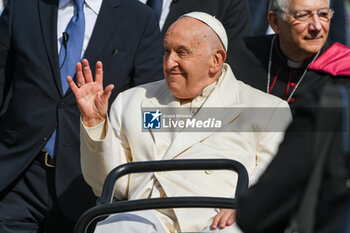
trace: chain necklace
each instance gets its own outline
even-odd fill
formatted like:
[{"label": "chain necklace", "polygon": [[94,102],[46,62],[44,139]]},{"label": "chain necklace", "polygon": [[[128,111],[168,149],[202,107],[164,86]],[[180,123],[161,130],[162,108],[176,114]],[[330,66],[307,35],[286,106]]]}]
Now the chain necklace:
[{"label": "chain necklace", "polygon": [[[272,40],[271,43],[269,58],[268,69],[267,84],[267,88],[266,92],[269,93],[270,89],[271,71],[272,58],[273,48],[274,43],[277,35],[275,35]],[[320,52],[319,50],[312,60],[307,66],[299,80],[293,90],[289,96],[287,100],[288,103],[292,97],[294,93],[305,76],[307,72],[310,65],[315,61],[318,56]]]}]

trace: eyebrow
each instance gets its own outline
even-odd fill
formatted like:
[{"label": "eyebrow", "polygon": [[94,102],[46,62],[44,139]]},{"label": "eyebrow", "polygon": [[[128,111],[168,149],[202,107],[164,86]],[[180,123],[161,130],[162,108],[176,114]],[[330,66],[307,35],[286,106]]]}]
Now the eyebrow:
[{"label": "eyebrow", "polygon": [[183,49],[187,51],[191,51],[190,50],[187,46],[181,45],[176,48],[178,49]]},{"label": "eyebrow", "polygon": [[318,11],[324,9],[331,9],[328,7],[324,7],[314,10],[303,8],[305,9],[293,10],[296,11],[310,11],[310,12],[314,11]]},{"label": "eyebrow", "polygon": [[[176,47],[175,50],[177,50],[182,49],[187,51],[191,51],[187,46],[183,45],[180,45]],[[169,43],[168,43],[164,41],[163,46],[166,47],[164,48],[169,47]]]}]

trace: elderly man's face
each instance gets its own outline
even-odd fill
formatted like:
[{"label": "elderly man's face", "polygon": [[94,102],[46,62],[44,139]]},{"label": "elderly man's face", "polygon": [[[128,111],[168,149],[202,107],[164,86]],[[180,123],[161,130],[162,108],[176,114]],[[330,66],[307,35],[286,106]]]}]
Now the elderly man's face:
[{"label": "elderly man's face", "polygon": [[[321,9],[328,9],[328,5],[326,0],[289,0],[290,5],[286,13],[286,17],[285,21],[279,20],[280,23],[279,28],[280,43],[283,51],[292,59],[301,61],[318,52],[323,46],[327,39],[329,30],[330,20],[325,22],[324,18],[318,16],[316,12]],[[305,12],[310,12],[314,13],[311,18],[310,18],[305,21],[298,19],[298,15],[300,11]]]},{"label": "elderly man's face", "polygon": [[185,17],[175,22],[169,29],[166,34],[164,41],[164,50],[165,52],[163,60],[164,71],[167,87],[174,96],[179,99],[191,99],[200,94],[203,88],[216,81],[212,79],[209,69],[211,62],[212,62],[213,52],[208,42],[205,38],[205,31],[208,26],[196,19]]}]

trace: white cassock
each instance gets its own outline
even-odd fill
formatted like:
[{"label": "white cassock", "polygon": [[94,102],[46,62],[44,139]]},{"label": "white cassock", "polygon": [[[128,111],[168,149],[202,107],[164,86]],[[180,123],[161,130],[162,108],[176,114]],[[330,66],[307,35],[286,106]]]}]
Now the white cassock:
[{"label": "white cassock", "polygon": [[[81,123],[81,138],[82,170],[85,179],[93,189],[96,195],[100,195],[103,183],[108,173],[117,166],[129,162],[172,159],[206,159],[211,158],[234,159],[241,162],[247,169],[250,179],[254,183],[276,153],[279,144],[283,138],[284,131],[291,120],[291,116],[288,104],[277,97],[264,93],[245,84],[235,78],[228,64],[224,64],[222,75],[217,82],[205,88],[199,96],[186,106],[181,106],[168,90],[164,80],[133,88],[119,94],[111,107],[109,120],[93,128],[86,128]],[[162,172],[133,174],[123,178],[116,183],[115,196],[120,199],[136,199],[169,196],[212,196],[231,197],[235,194],[237,176],[229,171],[183,171],[179,172]],[[140,226],[136,226],[135,220],[115,222],[117,216],[112,216],[99,224],[96,232],[141,232],[146,228],[153,232],[199,232],[208,230],[214,216],[218,213],[218,209],[187,208],[145,211],[150,216],[145,218],[143,210],[137,219],[152,219],[152,224],[147,228],[144,221],[139,221]],[[221,122],[221,126],[217,129],[198,132],[189,127],[183,127],[173,132],[159,132],[155,129],[143,130],[143,109],[148,108],[158,109],[184,108],[194,117],[201,119],[208,117],[208,109],[216,109],[217,114],[214,119]],[[239,232],[236,226],[228,228],[229,232]],[[121,223],[127,231],[118,231]],[[129,217],[134,215],[127,213]],[[139,230],[134,231],[132,227]]]}]

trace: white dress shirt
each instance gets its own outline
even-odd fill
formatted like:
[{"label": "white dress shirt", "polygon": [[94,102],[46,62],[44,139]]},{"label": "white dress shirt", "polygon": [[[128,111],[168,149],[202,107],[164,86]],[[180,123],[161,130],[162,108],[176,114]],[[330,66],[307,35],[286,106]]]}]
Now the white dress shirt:
[{"label": "white dress shirt", "polygon": [[[85,33],[82,51],[81,58],[84,54],[92,34],[93,29],[95,25],[101,6],[103,0],[85,0],[84,8],[85,20]],[[65,32],[66,28],[76,9],[75,5],[72,0],[60,0],[59,3],[57,26],[57,33],[58,53],[59,53],[62,41],[62,33]]]},{"label": "white dress shirt", "polygon": [[[164,24],[170,10],[170,7],[172,0],[163,0],[161,16],[159,22],[160,29],[162,30]],[[139,0],[142,2],[145,4],[146,4],[147,0]]]},{"label": "white dress shirt", "polygon": [[0,0],[0,17],[1,15],[3,10],[7,3],[7,0]]}]

